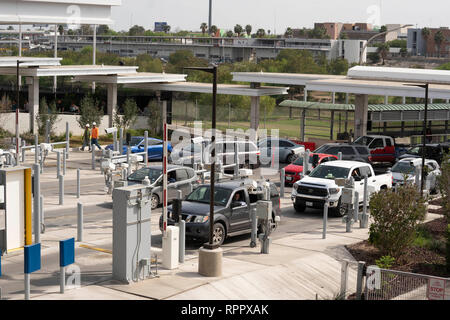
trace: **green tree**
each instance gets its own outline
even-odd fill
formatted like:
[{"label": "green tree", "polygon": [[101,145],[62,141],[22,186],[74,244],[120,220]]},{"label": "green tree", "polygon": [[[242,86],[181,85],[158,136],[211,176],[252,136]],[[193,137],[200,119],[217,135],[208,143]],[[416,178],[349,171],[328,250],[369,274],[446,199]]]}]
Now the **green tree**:
[{"label": "green tree", "polygon": [[163,28],[163,30],[166,34],[170,32],[171,28],[171,26],[169,25],[164,25]]},{"label": "green tree", "polygon": [[203,24],[202,22],[200,28],[201,30],[203,35],[205,35],[206,31],[208,28],[208,27],[207,23],[203,22]]},{"label": "green tree", "polygon": [[265,36],[266,34],[265,30],[261,28],[257,30],[256,35],[258,38],[261,38]]},{"label": "green tree", "polygon": [[46,133],[47,121],[49,122],[49,132],[50,136],[54,135],[55,126],[58,120],[57,108],[55,102],[48,104],[44,96],[40,101],[39,108],[39,112],[36,116],[36,118],[38,129],[38,134],[43,137]]},{"label": "green tree", "polygon": [[318,26],[308,32],[308,38],[315,39],[328,39],[330,38],[324,26]]},{"label": "green tree", "polygon": [[211,25],[210,32],[213,36],[214,35],[216,34],[218,30],[217,26],[213,25],[212,27]]},{"label": "green tree", "polygon": [[77,121],[80,127],[84,129],[86,124],[91,124],[95,122],[100,125],[103,115],[103,111],[97,108],[98,103],[92,95],[87,95],[81,100],[80,107],[80,116]]},{"label": "green tree", "polygon": [[437,46],[438,50],[438,57],[440,57],[441,52],[441,48],[443,41],[444,43],[445,37],[442,31],[440,30],[436,32],[434,36],[434,40]]},{"label": "green tree", "polygon": [[234,35],[233,31],[232,30],[228,30],[230,31],[227,31],[226,36],[229,37],[233,37]]},{"label": "green tree", "polygon": [[285,32],[284,36],[287,38],[292,38],[293,36],[293,32],[292,28],[288,27]]},{"label": "green tree", "polygon": [[344,40],[349,38],[348,37],[348,36],[346,32],[341,32],[339,36],[339,38]]},{"label": "green tree", "polygon": [[236,24],[234,28],[234,32],[236,33],[239,38],[244,31],[243,27],[239,24]]},{"label": "green tree", "polygon": [[247,24],[245,28],[245,30],[247,34],[247,36],[250,36],[252,31],[252,26],[249,24]]},{"label": "green tree", "polygon": [[415,186],[411,184],[406,184],[397,189],[397,192],[387,189],[382,190],[372,195],[369,203],[371,215],[373,222],[369,229],[369,242],[376,246],[380,251],[382,255],[388,255],[397,259],[404,253],[406,248],[414,241],[419,222],[424,220],[426,212],[425,200]]},{"label": "green tree", "polygon": [[380,32],[381,33],[388,31],[387,30],[387,28],[384,24],[382,27],[381,25]]},{"label": "green tree", "polygon": [[327,70],[329,74],[338,75],[346,75],[349,68],[349,64],[347,60],[342,58],[337,58],[339,59],[334,59],[329,62],[327,66]]},{"label": "green tree", "polygon": [[64,35],[64,29],[63,25],[59,25],[58,27],[58,31],[59,35]]},{"label": "green tree", "polygon": [[14,30],[15,29],[11,26],[8,26],[7,30],[12,31],[10,30]]},{"label": "green tree", "polygon": [[148,124],[150,131],[150,133],[154,136],[160,135],[162,131],[161,128],[162,124],[161,123],[162,119],[161,118],[161,113],[160,108],[158,105],[157,101],[153,100],[150,100],[146,109],[148,117]]},{"label": "green tree", "polygon": [[93,35],[93,30],[90,25],[81,25],[81,26],[77,31],[78,34],[83,35]]},{"label": "green tree", "polygon": [[128,98],[128,100],[127,98],[122,106],[123,115],[119,115],[117,112],[114,116],[114,122],[115,126],[119,128],[123,128],[125,132],[129,127],[135,123],[139,112],[139,109],[134,99]]},{"label": "green tree", "polygon": [[137,25],[135,25],[129,29],[128,34],[130,36],[143,36],[145,32],[145,28],[141,26]]},{"label": "green tree", "polygon": [[390,48],[388,43],[383,43],[379,45],[377,49],[377,52],[380,56],[382,60],[382,64],[385,65],[385,60],[387,57]]},{"label": "green tree", "polygon": [[431,32],[429,28],[425,27],[424,27],[421,32],[423,39],[424,37],[425,43],[425,54],[427,57],[428,51],[428,40],[431,35]]},{"label": "green tree", "polygon": [[117,33],[110,29],[108,25],[99,25],[97,29],[97,34],[100,35],[115,35],[113,34]]}]

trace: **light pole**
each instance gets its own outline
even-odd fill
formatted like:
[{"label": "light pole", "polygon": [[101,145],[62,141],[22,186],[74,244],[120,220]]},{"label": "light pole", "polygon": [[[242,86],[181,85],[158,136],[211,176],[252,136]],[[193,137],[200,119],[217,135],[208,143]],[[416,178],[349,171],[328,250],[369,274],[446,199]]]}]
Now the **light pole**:
[{"label": "light pole", "polygon": [[183,69],[197,70],[207,72],[213,74],[213,93],[212,116],[212,127],[211,150],[211,157],[210,180],[210,208],[209,225],[210,229],[209,232],[209,243],[203,245],[205,249],[213,250],[219,247],[219,245],[214,245],[213,241],[214,225],[214,206],[215,184],[215,167],[216,161],[215,156],[216,152],[215,148],[216,132],[216,108],[217,86],[217,67],[218,66],[214,65],[210,67],[186,67]]},{"label": "light pole", "polygon": [[21,63],[24,63],[24,61],[17,60],[16,77],[16,102],[17,106],[16,111],[16,139],[16,165],[18,165],[19,161],[19,117],[20,97],[20,81],[19,68]]},{"label": "light pole", "polygon": [[391,32],[404,28],[409,27],[414,25],[408,24],[408,25],[404,25],[393,29],[388,30],[384,32],[379,33],[372,37],[368,39],[366,43],[362,48],[360,52],[359,66],[360,65],[362,64],[362,55],[364,51],[367,47],[370,42],[374,39],[381,36],[385,35],[390,32]]},{"label": "light pole", "polygon": [[423,133],[422,154],[422,158],[421,179],[421,187],[420,185],[421,196],[423,196],[424,183],[425,173],[425,164],[426,142],[427,120],[428,99],[429,93],[429,84],[427,83],[425,84],[407,84],[405,85],[420,87],[425,89],[425,101],[424,114],[423,129]]}]

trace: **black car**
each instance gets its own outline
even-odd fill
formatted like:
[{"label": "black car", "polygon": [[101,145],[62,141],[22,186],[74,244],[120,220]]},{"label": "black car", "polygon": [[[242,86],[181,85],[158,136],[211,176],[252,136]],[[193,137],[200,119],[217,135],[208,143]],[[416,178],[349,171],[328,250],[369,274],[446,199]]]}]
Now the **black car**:
[{"label": "black car", "polygon": [[[444,155],[449,152],[450,144],[444,143],[442,144],[426,144],[425,147],[426,152],[425,153],[425,159],[432,159],[436,161],[441,165]],[[409,158],[413,157],[418,158],[422,156],[423,145],[416,145],[408,149],[405,154],[401,155],[398,159],[400,160],[405,158]]]},{"label": "black car", "polygon": [[[214,244],[221,245],[227,237],[251,233],[251,217],[250,213],[251,209],[255,208],[257,200],[262,200],[262,195],[249,193],[246,185],[243,180],[234,180],[215,184],[215,191],[214,218]],[[187,197],[185,201],[182,201],[182,214],[181,219],[186,222],[186,239],[200,240],[206,242],[209,240],[209,228],[210,224],[209,220],[210,206],[210,185],[205,184],[198,187],[191,193]],[[272,222],[276,221],[275,217],[280,215],[280,197],[279,192],[275,184],[270,183],[270,193],[272,204]],[[174,225],[175,221],[172,212],[172,206],[168,206],[168,218],[167,225]],[[160,231],[163,227],[162,215],[160,221]]]},{"label": "black car", "polygon": [[362,145],[355,145],[343,143],[329,143],[321,146],[314,151],[314,153],[322,153],[336,155],[336,157],[340,151],[342,154],[342,160],[347,160],[364,162],[369,163],[371,162],[369,147]]}]

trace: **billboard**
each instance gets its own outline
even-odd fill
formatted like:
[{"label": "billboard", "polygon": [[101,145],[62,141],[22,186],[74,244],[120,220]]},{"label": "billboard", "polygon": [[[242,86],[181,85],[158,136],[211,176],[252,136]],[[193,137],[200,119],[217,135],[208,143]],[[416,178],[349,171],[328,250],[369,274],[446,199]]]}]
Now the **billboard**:
[{"label": "billboard", "polygon": [[155,22],[154,25],[154,32],[164,32],[164,26],[167,26],[167,22]]}]

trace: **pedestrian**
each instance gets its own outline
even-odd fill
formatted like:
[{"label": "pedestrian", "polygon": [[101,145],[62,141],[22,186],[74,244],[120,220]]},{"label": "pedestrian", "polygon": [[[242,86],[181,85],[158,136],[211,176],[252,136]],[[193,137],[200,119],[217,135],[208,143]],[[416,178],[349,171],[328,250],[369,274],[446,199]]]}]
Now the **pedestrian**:
[{"label": "pedestrian", "polygon": [[91,151],[90,139],[90,135],[89,124],[86,124],[83,136],[83,144],[81,150],[82,151],[84,151],[84,149],[87,145],[89,147],[89,151]]},{"label": "pedestrian", "polygon": [[98,142],[99,132],[99,130],[97,126],[96,127],[96,122],[93,122],[93,126],[91,134],[91,139],[92,151],[96,150],[95,149],[94,146],[96,146],[100,149],[98,150],[102,150],[102,149]]}]

